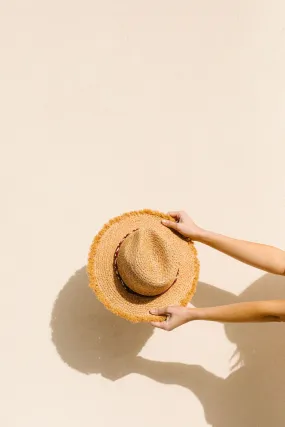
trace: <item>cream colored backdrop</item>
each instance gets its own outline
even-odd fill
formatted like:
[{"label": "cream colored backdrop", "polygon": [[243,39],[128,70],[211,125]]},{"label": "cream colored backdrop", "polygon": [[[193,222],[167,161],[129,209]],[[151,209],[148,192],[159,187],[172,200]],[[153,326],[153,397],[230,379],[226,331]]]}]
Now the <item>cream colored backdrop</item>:
[{"label": "cream colored backdrop", "polygon": [[[84,268],[91,240],[103,223],[113,216],[129,210],[147,208],[164,210],[185,208],[202,226],[235,236],[285,247],[284,217],[285,211],[284,168],[285,140],[285,4],[282,0],[202,1],[129,1],[2,0],[0,4],[1,222],[1,425],[7,427],[150,426],[213,427],[285,427],[284,388],[285,333],[283,325],[225,326],[201,322],[190,324],[169,334],[152,330],[144,325],[132,326],[108,314],[89,292]],[[285,282],[244,266],[204,247],[198,247],[201,264],[201,282],[195,301],[197,305],[217,304],[245,299],[278,297],[285,293]]]}]

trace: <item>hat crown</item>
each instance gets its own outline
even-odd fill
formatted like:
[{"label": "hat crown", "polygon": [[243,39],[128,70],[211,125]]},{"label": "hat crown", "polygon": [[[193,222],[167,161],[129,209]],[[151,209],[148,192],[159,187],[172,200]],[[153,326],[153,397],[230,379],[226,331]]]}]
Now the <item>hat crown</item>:
[{"label": "hat crown", "polygon": [[168,290],[176,280],[179,266],[176,253],[170,245],[169,230],[162,226],[157,229],[151,229],[141,228],[128,235],[122,243],[118,255],[118,269],[122,279],[129,289],[138,294],[146,296],[156,296],[161,294]]}]

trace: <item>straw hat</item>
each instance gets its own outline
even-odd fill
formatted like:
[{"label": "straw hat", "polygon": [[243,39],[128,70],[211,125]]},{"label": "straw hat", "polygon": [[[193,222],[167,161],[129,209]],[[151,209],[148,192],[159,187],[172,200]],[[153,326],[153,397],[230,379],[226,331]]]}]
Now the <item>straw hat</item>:
[{"label": "straw hat", "polygon": [[159,212],[148,210],[143,210],[124,214],[111,220],[99,233],[95,238],[90,249],[87,269],[91,288],[102,303],[112,312],[132,322],[153,321],[163,321],[165,317],[156,317],[149,314],[150,309],[172,305],[187,305],[195,291],[199,273],[199,264],[194,244],[161,224],[162,219],[174,219]]}]

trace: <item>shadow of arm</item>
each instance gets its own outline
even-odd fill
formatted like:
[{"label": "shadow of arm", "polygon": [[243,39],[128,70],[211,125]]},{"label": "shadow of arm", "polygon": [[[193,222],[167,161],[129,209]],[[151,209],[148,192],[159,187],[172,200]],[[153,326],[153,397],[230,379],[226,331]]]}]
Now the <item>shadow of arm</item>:
[{"label": "shadow of arm", "polygon": [[192,300],[192,304],[196,307],[200,307],[215,306],[232,304],[238,302],[238,297],[234,294],[230,292],[208,284],[202,282],[198,282],[197,291]]},{"label": "shadow of arm", "polygon": [[180,363],[153,361],[145,359],[141,357],[137,357],[136,362],[135,372],[148,377],[158,382],[165,384],[172,384],[187,388],[191,391],[203,402],[218,392],[222,386],[224,380],[198,365],[189,365]]}]

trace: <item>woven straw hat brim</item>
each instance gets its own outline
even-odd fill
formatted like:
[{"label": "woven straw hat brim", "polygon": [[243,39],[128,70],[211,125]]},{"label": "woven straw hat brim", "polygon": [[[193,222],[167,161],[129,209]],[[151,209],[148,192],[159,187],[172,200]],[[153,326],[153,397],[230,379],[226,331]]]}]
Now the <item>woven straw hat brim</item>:
[{"label": "woven straw hat brim", "polygon": [[89,254],[87,270],[89,278],[89,285],[101,302],[111,311],[115,314],[132,322],[140,322],[163,321],[164,317],[150,315],[149,311],[154,308],[165,307],[172,305],[177,305],[186,306],[193,296],[195,292],[199,274],[199,264],[196,249],[193,243],[186,240],[169,229],[169,238],[174,251],[179,254],[179,275],[177,281],[168,291],[161,295],[154,297],[145,297],[132,294],[124,288],[114,272],[113,260],[115,251],[118,245],[127,234],[141,227],[157,229],[157,227],[166,227],[161,224],[161,219],[168,219],[173,220],[172,218],[159,212],[148,210],[142,210],[124,214],[113,219],[102,228],[95,238],[91,246]]}]

